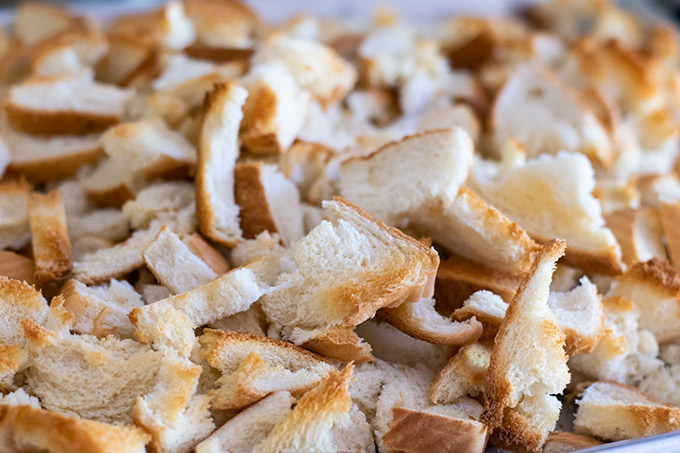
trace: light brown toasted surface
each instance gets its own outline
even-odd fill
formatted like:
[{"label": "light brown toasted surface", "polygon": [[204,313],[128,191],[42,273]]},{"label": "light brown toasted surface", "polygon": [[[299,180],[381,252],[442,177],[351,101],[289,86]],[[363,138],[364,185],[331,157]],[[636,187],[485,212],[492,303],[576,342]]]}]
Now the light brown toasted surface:
[{"label": "light brown toasted surface", "polygon": [[543,448],[543,453],[566,453],[600,445],[603,443],[590,436],[581,435],[563,431],[552,431],[549,435]]},{"label": "light brown toasted surface", "polygon": [[31,258],[9,251],[0,251],[0,274],[14,279],[24,281],[29,284],[35,284],[36,282],[34,277],[35,267],[35,262]]},{"label": "light brown toasted surface", "polygon": [[35,262],[35,279],[44,284],[67,277],[71,272],[73,265],[70,241],[63,198],[61,191],[55,190],[46,195],[32,194],[28,198],[29,219],[32,235],[32,243]]},{"label": "light brown toasted surface", "polygon": [[234,186],[234,193],[236,202],[240,207],[240,220],[244,238],[251,239],[255,237],[260,233],[267,230],[271,233],[277,233],[278,231],[267,197],[262,179],[262,164],[257,162],[238,162],[234,170],[235,181]]},{"label": "light brown toasted surface", "polygon": [[373,357],[370,344],[362,342],[362,340],[351,328],[335,327],[331,327],[303,343],[302,347],[327,358],[344,362],[352,362],[356,364],[373,361]]}]

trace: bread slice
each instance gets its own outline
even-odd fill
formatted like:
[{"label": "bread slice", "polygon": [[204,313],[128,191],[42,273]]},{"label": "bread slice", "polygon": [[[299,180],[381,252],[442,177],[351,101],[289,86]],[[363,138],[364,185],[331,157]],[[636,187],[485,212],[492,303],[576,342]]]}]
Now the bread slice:
[{"label": "bread slice", "polygon": [[183,243],[179,237],[166,226],[164,226],[153,241],[148,245],[143,254],[144,260],[147,266],[158,280],[174,294],[184,293],[207,283],[218,276],[208,265],[191,251],[188,246]]},{"label": "bread slice", "polygon": [[304,348],[317,353],[326,358],[339,361],[346,363],[352,362],[358,364],[374,360],[371,350],[371,345],[363,341],[352,328],[346,327],[333,326],[326,328],[322,328],[309,331],[302,329],[293,329],[290,340]]},{"label": "bread slice", "polygon": [[205,262],[217,275],[221,275],[229,271],[231,267],[223,255],[209,244],[199,233],[193,233],[184,237],[183,241],[194,255],[195,255]]},{"label": "bread slice", "polygon": [[[544,155],[529,161],[525,165],[491,176],[476,172],[475,185],[482,197],[522,227],[537,240],[544,241],[557,237],[566,240],[568,249],[565,262],[588,271],[605,274],[616,274],[622,272],[621,253],[620,248],[613,234],[604,224],[599,203],[591,194],[594,188],[594,175],[591,165],[585,157],[579,154],[561,152],[554,156]],[[538,216],[533,206],[543,206]]]},{"label": "bread slice", "polygon": [[35,284],[34,271],[35,273],[35,263],[31,258],[9,251],[0,251],[0,275],[4,276],[31,284]]},{"label": "bread slice", "polygon": [[[519,65],[512,73],[495,100],[491,119],[494,139],[499,146],[512,137],[524,144],[528,157],[532,158],[544,153],[555,154],[560,151],[565,151],[581,153],[588,157],[593,163],[606,166],[612,163],[613,151],[607,132],[594,114],[578,102],[577,97],[566,88],[553,73],[527,65]],[[552,125],[559,124],[559,128],[549,127]],[[538,121],[526,121],[533,117]],[[521,105],[521,111],[516,109]]]},{"label": "bread slice", "polygon": [[[340,167],[338,185],[342,196],[389,224],[401,226],[408,220],[409,215],[433,198],[439,198],[442,204],[446,205],[453,201],[461,184],[465,181],[472,162],[474,147],[468,135],[460,128],[429,131],[404,138],[400,141],[387,144],[367,156],[357,157],[344,161]],[[388,200],[375,195],[378,193],[388,194]],[[423,156],[423,149],[429,150],[427,156]]]},{"label": "bread slice", "polygon": [[62,192],[58,189],[45,195],[33,193],[28,198],[29,223],[32,235],[32,246],[35,263],[35,279],[44,284],[67,277],[71,272],[73,264],[70,241]]},{"label": "bread slice", "polygon": [[90,173],[80,179],[80,184],[90,200],[99,207],[106,207],[119,208],[126,202],[135,198],[135,193],[141,188],[145,181],[144,176],[134,171],[130,171],[130,166],[128,162],[116,159],[109,158],[107,159],[102,159]]},{"label": "bread slice", "polygon": [[29,46],[39,43],[77,24],[78,18],[72,14],[65,8],[55,5],[40,3],[27,3],[22,5],[18,8],[14,23],[14,36],[23,44]]},{"label": "bread slice", "polygon": [[142,453],[146,451],[145,445],[149,442],[150,436],[141,429],[133,426],[126,426],[103,423],[63,414],[59,412],[23,404],[19,405],[0,404],[0,448],[9,453],[27,453],[37,451],[43,451],[49,453]]},{"label": "bread slice", "polygon": [[[605,216],[607,226],[614,234],[621,247],[623,262],[629,266],[639,262],[643,262],[656,257],[664,260],[666,256],[663,241],[664,231],[662,227],[663,217],[663,206],[658,211],[652,208],[626,209],[615,211]],[[674,250],[669,245],[669,250]]]},{"label": "bread slice", "polygon": [[256,153],[278,153],[286,151],[291,146],[303,124],[305,120],[309,98],[309,92],[300,90],[292,76],[283,65],[276,63],[269,63],[253,67],[242,81],[243,85],[248,91],[249,95],[244,106],[244,115],[241,127],[241,139],[249,151]]},{"label": "bread slice", "polygon": [[336,103],[343,99],[353,88],[357,79],[357,74],[354,67],[337,54],[332,48],[317,42],[295,38],[281,34],[272,34],[264,40],[261,46],[253,56],[250,64],[254,66],[270,63],[280,63],[287,69],[301,90],[309,91],[313,99],[317,100],[322,106],[328,106]]},{"label": "bread slice", "polygon": [[484,392],[486,386],[491,354],[491,346],[481,343],[474,343],[460,349],[449,361],[447,365],[437,374],[431,385],[429,393],[431,401],[435,404],[450,404],[464,396],[476,397]]},{"label": "bread slice", "polygon": [[566,453],[598,446],[603,443],[591,437],[564,431],[554,431],[549,434],[543,449],[543,453]]},{"label": "bread slice", "polygon": [[574,422],[576,432],[593,436],[602,439],[615,441],[659,434],[679,429],[680,425],[680,409],[669,405],[633,387],[623,384],[607,381],[593,382],[585,388],[576,402],[578,406]]},{"label": "bread slice", "polygon": [[195,27],[197,35],[197,42],[213,48],[245,48],[250,47],[260,26],[259,19],[256,12],[243,3],[236,0],[231,0],[223,2],[216,2],[208,0],[188,0],[184,2],[187,13]]},{"label": "bread slice", "polygon": [[277,169],[275,165],[265,165],[254,162],[241,162],[236,165],[234,173],[235,180],[234,189],[235,199],[240,208],[240,223],[244,238],[249,239],[253,238],[265,230],[271,233],[278,233],[284,245],[287,246],[304,236],[303,220],[301,211],[299,194],[295,185],[283,176]]},{"label": "bread slice", "polygon": [[319,356],[286,342],[266,337],[240,332],[225,332],[206,329],[200,339],[201,355],[211,366],[221,371],[222,375],[216,382],[219,387],[209,391],[212,407],[218,409],[238,410],[260,400],[267,395],[279,391],[302,392],[312,387],[333,370],[331,366]]},{"label": "bread slice", "polygon": [[105,152],[112,158],[126,162],[129,170],[139,172],[151,178],[157,176],[181,176],[190,173],[196,161],[196,153],[193,146],[180,134],[172,130],[161,119],[145,119],[138,121],[119,124],[107,130],[102,136],[102,141]]},{"label": "bread slice", "polygon": [[289,392],[282,391],[273,393],[260,401],[245,409],[213,433],[196,447],[196,453],[219,453],[226,451],[237,453],[244,453],[248,452],[270,434],[272,429],[283,420],[286,415],[291,411],[295,399]]},{"label": "bread slice", "polygon": [[27,201],[32,187],[24,181],[8,181],[0,185],[0,212],[2,212],[2,219],[0,222],[0,248],[5,249],[9,248],[18,249],[27,244],[31,236]]},{"label": "bread slice", "polygon": [[134,327],[130,322],[127,315],[133,309],[144,305],[142,298],[128,282],[112,279],[109,283],[98,286],[89,287],[76,280],[70,280],[62,287],[61,294],[64,299],[64,307],[73,314],[73,323],[72,330],[81,334],[87,334],[102,338],[112,333],[121,338],[131,338],[134,334]]},{"label": "bread slice", "polygon": [[114,86],[92,82],[87,82],[77,78],[71,79],[33,80],[12,87],[4,104],[4,108],[9,125],[28,134],[48,136],[59,135],[78,135],[101,131],[120,121],[124,112],[124,105],[133,93]]},{"label": "bread slice", "polygon": [[483,332],[480,341],[493,341],[496,336],[505,316],[507,310],[508,304],[496,294],[486,290],[481,290],[472,294],[464,303],[462,307],[455,310],[451,316],[451,320],[462,321],[471,319],[475,319],[483,325]]},{"label": "bread slice", "polygon": [[239,224],[239,208],[234,199],[234,178],[233,169],[239,154],[238,141],[238,129],[243,115],[241,111],[247,96],[247,91],[233,83],[217,84],[214,90],[206,99],[204,117],[199,140],[196,185],[197,216],[200,230],[208,238],[225,245],[232,246],[238,242],[242,234]]},{"label": "bread slice", "polygon": [[[157,219],[163,221],[178,217],[178,211],[190,209],[195,200],[194,189],[191,183],[184,181],[168,181],[152,184],[139,191],[134,199],[127,202],[123,205],[123,214],[130,223],[131,227],[135,229],[147,228]],[[194,229],[193,225],[186,231],[179,231],[175,228],[175,232],[179,234],[188,233]]]},{"label": "bread slice", "polygon": [[383,308],[377,313],[380,317],[404,332],[415,338],[437,344],[452,346],[460,346],[473,343],[482,335],[482,324],[474,318],[463,321],[449,320],[439,314],[435,309],[435,299],[427,298],[416,302],[408,302],[394,308]]},{"label": "bread slice", "polygon": [[437,253],[415,240],[371,217],[363,211],[341,198],[323,203],[328,221],[323,222],[302,239],[293,244],[291,250],[294,271],[282,274],[277,282],[281,287],[262,298],[262,307],[272,323],[285,335],[294,327],[311,330],[316,328],[336,325],[348,327],[355,326],[372,317],[379,308],[394,307],[406,302],[414,302],[433,294],[434,276],[439,261]]},{"label": "bread slice", "polygon": [[[556,318],[548,306],[549,286],[556,261],[564,254],[565,241],[555,240],[544,246],[536,259],[528,276],[519,288],[515,297],[509,306],[506,316],[496,337],[490,360],[488,381],[484,394],[484,411],[481,418],[493,431],[493,441],[503,448],[523,449],[529,451],[539,451],[557,420],[561,404],[553,395],[561,393],[569,382],[570,378],[564,346],[565,337],[558,326]],[[540,423],[533,423],[535,419],[544,421]]]},{"label": "bread slice", "polygon": [[634,302],[639,312],[639,324],[640,328],[649,330],[660,343],[680,336],[680,327],[677,323],[680,319],[680,275],[668,262],[655,258],[646,262],[637,264],[633,266],[615,281],[606,297],[623,297]]}]

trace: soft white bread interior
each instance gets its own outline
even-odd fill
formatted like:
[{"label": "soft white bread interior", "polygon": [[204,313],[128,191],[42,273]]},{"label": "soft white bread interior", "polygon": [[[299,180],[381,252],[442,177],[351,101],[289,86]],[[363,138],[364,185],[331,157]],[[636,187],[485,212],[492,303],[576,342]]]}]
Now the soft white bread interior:
[{"label": "soft white bread interior", "polygon": [[38,324],[42,324],[48,316],[49,308],[46,301],[40,292],[36,290],[33,286],[24,282],[3,276],[0,276],[0,309],[2,312],[2,322],[0,330],[0,344],[7,345],[23,345],[25,341],[24,331],[20,323],[25,320],[30,320]]},{"label": "soft white bread interior", "polygon": [[2,212],[2,220],[0,223],[0,244],[4,250],[8,248],[15,249],[20,248],[27,244],[31,236],[29,225],[28,207],[27,203],[31,187],[28,183],[22,181],[20,182],[7,182],[0,185],[0,212]]},{"label": "soft white bread interior", "polygon": [[282,247],[282,242],[278,233],[270,234],[269,231],[264,231],[252,239],[246,239],[242,241],[231,250],[230,260],[237,266],[242,266],[257,259],[269,256],[274,256],[283,257],[288,253],[286,248]]},{"label": "soft white bread interior", "polygon": [[[192,184],[182,181],[169,181],[155,183],[145,187],[137,193],[134,199],[127,202],[123,205],[123,213],[133,229],[142,229],[148,227],[155,219],[170,220],[177,217],[177,211],[191,208],[195,201],[194,189]],[[191,225],[187,230],[193,230],[195,225]],[[179,234],[185,231],[174,231]]]},{"label": "soft white bread interior", "polygon": [[508,303],[504,301],[501,297],[487,290],[480,290],[475,292],[464,302],[462,307],[457,309],[450,315],[453,320],[463,321],[474,318],[481,322],[483,326],[482,341],[488,341],[494,339],[506,314]]},{"label": "soft white bread interior", "polygon": [[122,160],[108,158],[100,160],[94,168],[86,174],[81,176],[79,181],[80,185],[87,195],[88,199],[98,206],[103,207],[111,207],[118,208],[128,201],[134,199],[137,192],[146,182],[144,175],[134,171],[130,171],[130,164]]},{"label": "soft white bread interior", "polygon": [[50,37],[73,26],[77,22],[77,17],[72,14],[65,8],[55,5],[35,3],[20,4],[14,22],[14,34],[21,42],[27,45],[37,44]]},{"label": "soft white bread interior", "polygon": [[432,383],[429,393],[430,399],[436,404],[451,404],[461,397],[466,396],[476,397],[484,392],[486,384],[491,354],[491,346],[483,343],[475,343],[459,349],[446,365],[436,376]]},{"label": "soft white bread interior", "polygon": [[257,14],[245,4],[236,1],[222,2],[215,2],[208,0],[188,0],[184,2],[186,11],[196,30],[196,39],[198,43],[209,47],[246,48],[250,47],[259,30],[260,20]]}]

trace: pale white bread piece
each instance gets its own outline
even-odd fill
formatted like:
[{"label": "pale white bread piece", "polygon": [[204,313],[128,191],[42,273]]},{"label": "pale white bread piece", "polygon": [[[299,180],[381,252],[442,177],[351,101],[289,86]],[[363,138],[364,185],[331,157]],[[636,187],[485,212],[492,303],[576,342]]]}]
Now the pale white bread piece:
[{"label": "pale white bread piece", "polygon": [[680,286],[680,275],[668,262],[655,258],[646,262],[634,265],[616,280],[607,294],[607,297],[622,297],[634,302],[639,312],[639,328],[651,331],[659,343],[680,336]]},{"label": "pale white bread piece", "polygon": [[146,284],[142,286],[141,291],[142,298],[145,304],[150,304],[166,298],[171,296],[172,294],[169,289],[162,285]]},{"label": "pale white bread piece", "polygon": [[604,317],[604,310],[596,286],[585,276],[580,279],[580,285],[567,292],[551,292],[548,298],[548,305],[555,315],[558,325],[565,335],[565,351],[569,356],[581,352],[590,352],[597,344],[605,332]]},{"label": "pale white bread piece", "polygon": [[[127,202],[122,206],[123,214],[130,224],[133,229],[138,229],[147,228],[154,220],[174,217],[174,213],[181,210],[190,208],[193,204],[195,200],[194,190],[193,186],[190,182],[182,181],[167,181],[150,185],[139,191],[134,199]],[[175,232],[179,234],[185,232],[180,232],[175,229]],[[194,230],[192,226],[189,230]]]},{"label": "pale white bread piece", "polygon": [[0,275],[1,275],[25,282],[29,284],[35,284],[34,272],[35,270],[35,263],[31,258],[9,251],[0,251]]},{"label": "pale white bread piece", "polygon": [[264,314],[258,303],[254,303],[249,309],[208,323],[209,327],[216,330],[229,331],[246,332],[258,335],[266,335],[266,322]]},{"label": "pale white bread piece", "polygon": [[153,241],[145,249],[143,255],[145,263],[160,283],[169,289],[174,295],[186,292],[209,282],[218,276],[204,261],[194,254],[184,242],[165,225]]},{"label": "pale white bread piece", "polygon": [[124,105],[133,93],[115,86],[85,81],[79,78],[32,80],[11,88],[4,104],[4,109],[8,122],[12,127],[29,134],[50,136],[55,135],[77,135],[101,131],[120,121],[124,113]]},{"label": "pale white bread piece", "polygon": [[318,143],[296,140],[286,152],[281,154],[278,162],[280,171],[290,180],[296,184],[303,200],[307,200],[309,195],[310,190],[316,181],[320,179],[325,175],[328,162],[336,153],[333,149]]},{"label": "pale white bread piece", "polygon": [[31,237],[27,201],[32,187],[24,181],[15,182],[9,181],[0,185],[0,211],[2,215],[0,223],[0,248],[5,249],[9,248],[18,249],[27,244]]},{"label": "pale white bread piece", "polygon": [[[625,209],[612,212],[605,216],[606,224],[615,236],[621,247],[623,261],[628,267],[636,263],[647,261],[655,257],[662,259],[667,258],[663,240],[666,229],[661,226],[665,224],[664,208],[662,204],[658,210],[651,208]],[[666,233],[666,238],[671,256],[677,252],[671,245],[670,236]]]},{"label": "pale white bread piece", "polygon": [[[494,104],[491,119],[494,139],[499,146],[512,137],[524,144],[528,157],[532,158],[544,153],[555,154],[560,151],[578,152],[585,155],[595,163],[602,165],[610,165],[613,157],[612,145],[606,131],[593,112],[580,104],[573,93],[553,74],[546,70],[526,65],[520,65],[514,70],[498,95]],[[537,121],[526,121],[532,117]]]},{"label": "pale white bread piece", "polygon": [[0,352],[2,359],[0,362],[0,389],[3,391],[10,391],[17,388],[16,375],[25,369],[27,365],[29,357],[23,346],[17,345],[4,345],[0,344]]},{"label": "pale white bread piece", "polygon": [[[557,420],[561,404],[553,395],[562,393],[570,379],[564,347],[565,337],[548,305],[550,280],[557,260],[564,254],[565,241],[555,240],[543,246],[530,271],[507,310],[505,318],[496,337],[490,360],[488,380],[484,395],[484,411],[481,418],[493,431],[494,443],[505,448],[517,448],[529,451],[539,451]],[[531,422],[535,420],[543,420],[540,424]]]},{"label": "pale white bread piece", "polygon": [[270,234],[270,231],[264,231],[252,239],[246,239],[242,241],[231,250],[231,260],[235,266],[242,266],[257,259],[268,256],[277,256],[282,257],[287,253],[285,248],[281,244],[279,233]]},{"label": "pale white bread piece", "polygon": [[80,185],[86,193],[88,198],[96,205],[102,207],[120,207],[126,202],[135,198],[135,194],[146,182],[144,175],[130,169],[130,164],[122,160],[110,158],[106,158],[101,160],[89,173],[82,176],[79,180]]},{"label": "pale white bread piece", "polygon": [[13,28],[15,37],[25,45],[34,45],[63,31],[75,25],[78,19],[65,8],[55,5],[40,3],[31,3],[29,2],[21,5],[17,10]]},{"label": "pale white bread piece", "polygon": [[108,51],[104,57],[98,63],[95,70],[96,78],[106,83],[110,83],[125,86],[138,74],[147,66],[153,63],[156,57],[153,46],[144,40],[141,40],[136,37],[123,34],[111,33],[107,33]]},{"label": "pale white bread piece", "polygon": [[301,208],[303,220],[304,229],[306,234],[308,233],[322,222],[325,218],[323,209],[317,206],[312,205],[305,203],[301,203]]},{"label": "pale white bread piece", "polygon": [[40,451],[51,453],[142,453],[146,451],[145,445],[149,442],[150,436],[141,429],[133,426],[126,426],[103,423],[71,416],[55,411],[42,409],[25,404],[15,405],[0,404],[0,450],[9,453],[26,453]]},{"label": "pale white bread piece", "polygon": [[173,50],[180,50],[190,45],[196,38],[196,31],[193,23],[186,14],[183,3],[179,1],[173,1],[164,5],[159,11],[160,19],[161,41],[164,47]]},{"label": "pale white bread piece", "polygon": [[458,321],[464,321],[470,319],[475,319],[483,325],[482,341],[493,341],[501,325],[506,313],[508,305],[501,297],[487,290],[480,290],[475,292],[464,302],[462,307],[457,309],[452,313],[451,318]]},{"label": "pale white bread piece", "polygon": [[92,237],[99,238],[103,240],[120,241],[128,237],[130,232],[129,224],[120,209],[97,209],[82,215],[76,216],[68,216],[69,235],[73,244],[74,239],[85,237]]},{"label": "pale white bread piece", "polygon": [[481,124],[474,111],[469,105],[460,103],[462,104],[444,104],[433,107],[427,110],[420,116],[418,124],[416,128],[418,132],[424,132],[429,130],[459,127],[465,130],[470,137],[473,143],[478,143],[481,130]]},{"label": "pale white bread piece", "polygon": [[271,290],[279,271],[279,260],[266,258],[232,270],[203,285],[191,290],[133,310],[130,314],[130,319],[136,327],[137,336],[141,341],[157,346],[170,346],[185,354],[190,353],[194,337],[193,328],[203,325],[246,310],[266,293]]},{"label": "pale white bread piece", "polygon": [[64,46],[62,47],[54,47],[43,50],[36,55],[31,63],[31,76],[36,78],[41,77],[55,77],[59,78],[78,77],[91,77],[93,71],[80,61],[77,51],[74,47]]},{"label": "pale white bread piece", "polygon": [[435,300],[431,298],[426,298],[419,301],[403,303],[399,306],[394,308],[383,308],[377,313],[380,317],[404,332],[415,338],[437,344],[452,346],[459,346],[473,343],[482,335],[482,324],[475,319],[469,319],[464,321],[450,320],[439,314],[435,309]]},{"label": "pale white bread piece", "polygon": [[[127,106],[128,110],[128,115],[130,119],[139,119],[160,118],[169,126],[173,129],[177,130],[184,124],[188,124],[188,120],[197,121],[197,118],[191,118],[189,105],[177,95],[173,93],[161,93],[151,92],[130,101]],[[184,129],[179,131],[184,133]],[[185,136],[189,137],[186,133]]]},{"label": "pale white bread piece", "polygon": [[438,373],[432,382],[429,392],[430,400],[436,404],[451,404],[461,397],[466,396],[474,397],[483,393],[486,386],[487,377],[491,354],[491,346],[483,343],[473,343],[458,350],[443,369]]},{"label": "pale white bread piece", "polygon": [[304,236],[303,220],[300,203],[300,197],[296,186],[290,181],[272,164],[263,164],[256,162],[240,162],[235,165],[234,176],[234,198],[240,209],[240,223],[244,238],[252,239],[265,230],[274,233],[278,233],[284,245],[287,246]]},{"label": "pale white bread piece", "polygon": [[58,189],[46,194],[32,193],[28,198],[29,223],[32,236],[32,247],[35,263],[35,279],[44,284],[65,278],[71,273],[73,263],[70,240],[62,192]]},{"label": "pale white bread piece", "polygon": [[4,118],[0,123],[3,138],[11,153],[11,161],[7,171],[21,174],[30,181],[39,182],[57,180],[74,176],[80,168],[86,165],[94,164],[104,155],[99,133],[93,133],[85,135],[71,135],[47,137],[42,137],[30,135],[9,127]]},{"label": "pale white bread piece", "polygon": [[333,325],[351,327],[373,317],[378,309],[385,307],[395,307],[405,302],[412,302],[432,296],[436,269],[440,261],[436,252],[410,237],[370,216],[360,209],[341,198],[323,203],[328,221],[324,221],[306,236],[291,246],[291,258],[295,270],[281,274],[276,283],[282,286],[261,298],[262,307],[275,328],[284,334],[294,327],[310,330]]},{"label": "pale white bread piece", "polygon": [[[612,232],[606,228],[599,204],[591,193],[595,186],[593,169],[586,158],[579,154],[560,152],[556,156],[544,155],[529,161],[524,165],[492,176],[474,173],[474,186],[480,195],[523,228],[536,239],[544,241],[557,237],[566,240],[568,249],[565,262],[592,272],[611,274],[620,273],[622,269],[620,248]],[[543,206],[540,211],[534,210],[534,206]]]},{"label": "pale white bread piece", "polygon": [[[474,148],[469,136],[460,128],[429,131],[404,138],[400,141],[389,143],[368,155],[345,160],[340,166],[338,186],[343,197],[389,224],[398,225],[405,223],[409,215],[433,198],[439,198],[444,206],[454,200],[461,184],[465,181],[472,163]],[[375,195],[378,193],[388,194],[388,200]],[[423,149],[427,150],[427,156],[423,155]]]},{"label": "pale white bread piece", "polygon": [[72,330],[81,334],[87,334],[102,338],[112,333],[121,338],[131,338],[134,334],[134,327],[130,322],[127,315],[133,309],[144,305],[141,295],[126,281],[112,279],[109,283],[90,287],[76,280],[68,280],[59,293],[64,297],[64,307],[73,314],[73,323]]},{"label": "pale white bread piece", "polygon": [[95,252],[104,248],[108,248],[114,246],[116,243],[110,240],[91,236],[80,236],[78,237],[72,238],[72,250],[74,262],[80,261],[87,255]]},{"label": "pale white bread piece", "polygon": [[309,92],[300,90],[295,81],[285,66],[279,63],[265,63],[251,68],[249,73],[240,81],[248,91],[249,95],[244,106],[244,115],[241,127],[241,140],[248,150],[255,153],[277,153],[286,151],[293,143],[305,120],[309,99]]},{"label": "pale white bread piece", "polygon": [[196,29],[198,43],[211,47],[242,48],[251,46],[260,26],[257,14],[245,4],[234,0],[216,2],[211,0],[185,0],[184,3],[186,11]]},{"label": "pale white bread piece", "polygon": [[213,408],[235,410],[245,407],[276,391],[303,392],[312,387],[334,370],[332,366],[319,356],[289,343],[267,337],[241,332],[228,332],[206,329],[199,340],[201,347],[201,356],[213,367],[218,369],[222,375],[216,382],[217,387],[208,392]]},{"label": "pale white bread piece", "polygon": [[277,62],[286,67],[300,89],[308,91],[313,98],[325,106],[337,103],[345,97],[353,88],[357,79],[357,73],[353,66],[339,55],[330,47],[320,43],[291,37],[280,34],[272,34],[264,40],[261,46],[253,56],[251,62],[253,66]]},{"label": "pale white bread piece", "polygon": [[640,329],[638,323],[639,311],[633,302],[621,297],[605,297],[602,302],[605,316],[605,327],[604,334],[593,350],[588,353],[576,354],[570,357],[569,365],[574,370],[592,378],[629,383],[638,382],[641,376],[645,376],[662,366],[662,362],[657,357],[659,349],[653,334],[647,330]]},{"label": "pale white bread piece", "polygon": [[306,349],[317,353],[329,359],[346,363],[352,362],[358,364],[374,360],[371,350],[371,345],[367,343],[360,337],[356,333],[353,328],[349,327],[333,326],[311,330],[307,330],[296,328],[293,329],[290,336],[290,341]]},{"label": "pale white bread piece", "polygon": [[234,199],[234,178],[233,169],[239,155],[238,132],[243,115],[241,110],[247,98],[247,91],[233,83],[217,84],[214,91],[206,97],[205,112],[201,128],[198,147],[198,158],[196,174],[196,188],[197,216],[200,230],[207,238],[231,247],[238,242],[242,235],[239,223],[239,208]]},{"label": "pale white bread piece", "polygon": [[598,446],[603,444],[601,442],[592,437],[564,431],[554,431],[549,434],[543,449],[543,453],[566,453]]},{"label": "pale white bread piece", "polygon": [[615,441],[654,435],[676,430],[680,427],[680,409],[655,398],[633,387],[623,384],[607,381],[593,382],[585,388],[576,402],[578,409],[575,416],[574,427],[576,432],[594,436],[602,439]]},{"label": "pale white bread piece", "polygon": [[249,453],[253,447],[264,440],[275,426],[280,423],[291,410],[295,399],[289,392],[281,391],[273,393],[260,401],[245,409],[218,429],[196,447],[196,453],[220,453],[224,451],[229,451],[235,453]]},{"label": "pale white bread piece", "polygon": [[0,396],[0,404],[8,406],[18,406],[23,405],[32,407],[36,408],[40,408],[40,402],[37,398],[26,393],[22,387],[12,392]]},{"label": "pale white bread piece", "polygon": [[105,152],[112,158],[126,162],[128,166],[128,171],[140,172],[148,177],[172,175],[170,176],[180,176],[189,173],[196,161],[196,151],[189,141],[179,133],[172,130],[160,119],[154,118],[119,124],[107,130],[102,136],[102,141]]},{"label": "pale white bread piece", "polygon": [[431,238],[451,252],[473,261],[479,262],[505,272],[520,274],[526,273],[539,246],[529,236],[525,230],[466,186],[461,186],[455,199],[447,205],[437,200],[424,206],[411,216],[410,227],[420,234]]},{"label": "pale white bread piece", "polygon": [[192,233],[188,235],[185,235],[182,240],[188,246],[192,253],[201,259],[218,275],[222,275],[231,269],[231,266],[224,256],[204,239],[199,233]]},{"label": "pale white bread piece", "polygon": [[136,399],[131,415],[135,423],[146,430],[152,437],[150,448],[158,453],[189,453],[201,441],[207,437],[215,428],[209,409],[209,398],[205,395],[196,395],[197,384],[202,370],[201,366],[193,363],[189,360],[170,355],[165,357],[156,377],[156,384],[152,391]]}]

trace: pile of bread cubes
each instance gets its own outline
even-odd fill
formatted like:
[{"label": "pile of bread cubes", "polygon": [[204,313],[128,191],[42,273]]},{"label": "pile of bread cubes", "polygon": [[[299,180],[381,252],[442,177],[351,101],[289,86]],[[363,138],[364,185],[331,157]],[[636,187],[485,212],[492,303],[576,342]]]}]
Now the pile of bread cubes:
[{"label": "pile of bread cubes", "polygon": [[186,0],[102,23],[56,6],[26,2],[0,42],[0,380],[0,453],[370,452],[483,452],[487,444],[517,452],[561,452],[680,429],[680,41],[669,25],[644,22],[604,0],[556,0],[505,18],[454,17],[420,31],[386,8],[359,24],[299,15],[275,27],[235,0]]}]

